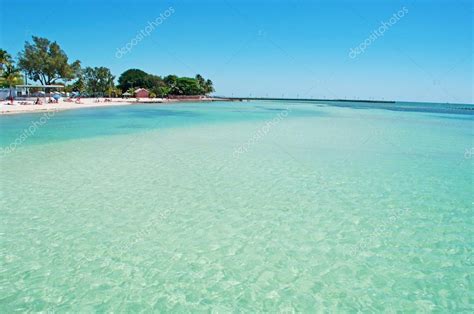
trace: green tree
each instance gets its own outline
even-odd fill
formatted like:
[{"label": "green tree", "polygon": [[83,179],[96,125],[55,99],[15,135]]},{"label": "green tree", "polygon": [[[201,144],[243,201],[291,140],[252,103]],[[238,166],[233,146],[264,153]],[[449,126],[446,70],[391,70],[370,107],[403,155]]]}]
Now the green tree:
[{"label": "green tree", "polygon": [[198,83],[197,79],[185,77],[182,77],[177,79],[175,90],[178,92],[177,95],[198,95],[202,94],[202,90]]},{"label": "green tree", "polygon": [[144,87],[148,89],[153,93],[158,96],[162,97],[166,95],[168,90],[165,83],[161,77],[154,75],[149,74],[147,78],[146,83]]},{"label": "green tree", "polygon": [[76,79],[72,84],[68,85],[66,85],[64,91],[67,92],[74,92],[85,93],[86,89],[86,85],[84,79],[84,70],[82,69],[81,68],[78,72]]},{"label": "green tree", "polygon": [[206,80],[199,74],[197,74],[195,78],[201,90],[201,93],[199,94],[208,94],[214,92],[213,83],[210,79]]},{"label": "green tree", "polygon": [[124,91],[128,91],[133,88],[135,90],[140,87],[142,88],[146,88],[151,92],[161,97],[169,95],[201,95],[210,93],[214,91],[212,80],[205,80],[199,73],[195,78],[183,77],[179,77],[175,75],[168,75],[162,79],[160,76],[150,74],[138,69],[130,69],[122,73],[119,79],[119,87]]},{"label": "green tree", "polygon": [[87,92],[96,96],[101,95],[107,94],[114,85],[113,82],[115,78],[111,73],[109,69],[105,67],[86,67],[83,72],[83,76],[86,89]]},{"label": "green tree", "polygon": [[130,89],[131,88],[135,89],[141,87],[145,87],[149,84],[150,80],[149,74],[141,70],[137,69],[129,69],[121,74],[118,80],[119,85],[118,85],[124,92]]},{"label": "green tree", "polygon": [[176,83],[178,79],[179,78],[175,75],[169,75],[167,76],[163,79],[166,85],[170,86],[172,85],[176,85]]},{"label": "green tree", "polygon": [[199,74],[198,73],[195,77],[196,80],[200,87],[204,88],[204,87],[206,83],[205,79]]},{"label": "green tree", "polygon": [[164,84],[163,86],[157,86],[151,89],[151,93],[152,92],[156,95],[162,98],[166,96],[170,93],[170,88]]},{"label": "green tree", "polygon": [[112,85],[107,88],[106,95],[109,97],[120,97],[122,94],[122,90],[119,88],[115,86]]},{"label": "green tree", "polygon": [[209,79],[207,79],[205,84],[204,93],[204,94],[208,94],[214,92],[215,90],[213,86],[213,82]]},{"label": "green tree", "polygon": [[167,87],[168,87],[170,95],[171,94],[175,94],[177,93],[176,89],[178,77],[175,75],[169,75],[165,77],[164,78],[163,80]]},{"label": "green tree", "polygon": [[6,65],[11,62],[12,62],[12,59],[10,54],[8,54],[6,50],[0,49],[0,75],[2,74],[4,70]]},{"label": "green tree", "polygon": [[12,64],[7,64],[4,71],[3,72],[0,81],[2,87],[8,87],[12,88],[14,85],[18,85],[23,84],[23,81],[20,70],[17,68]]},{"label": "green tree", "polygon": [[5,50],[1,50],[0,53],[1,62],[1,66],[0,87],[8,87],[10,90],[10,96],[12,96],[12,89],[14,85],[18,85],[23,84],[23,81],[20,70],[16,67],[12,58]]},{"label": "green tree", "polygon": [[24,50],[21,51],[19,55],[19,68],[26,72],[26,73],[30,79],[41,82],[41,84],[46,85],[57,83],[57,81],[67,81],[71,80],[77,76],[80,69],[80,61],[77,60],[72,63],[68,63],[68,57],[56,42],[52,42],[45,38],[33,36],[33,43],[25,42]]},{"label": "green tree", "polygon": [[165,84],[163,80],[162,80],[160,76],[152,75],[153,74],[148,74],[146,78],[143,86],[140,86],[149,89],[154,89],[165,86]]},{"label": "green tree", "polygon": [[164,78],[163,80],[166,86],[166,91],[167,91],[166,95],[181,95],[182,93],[179,89],[177,83],[179,78],[175,75],[169,75],[165,77]]},{"label": "green tree", "polygon": [[82,93],[84,93],[86,90],[86,85],[84,81],[84,79],[81,75],[75,82],[71,84],[71,91]]}]

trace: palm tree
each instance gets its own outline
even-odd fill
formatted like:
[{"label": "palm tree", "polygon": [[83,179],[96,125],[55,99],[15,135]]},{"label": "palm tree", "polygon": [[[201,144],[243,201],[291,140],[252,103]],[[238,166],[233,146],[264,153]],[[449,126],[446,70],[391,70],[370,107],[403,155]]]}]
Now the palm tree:
[{"label": "palm tree", "polygon": [[201,75],[202,74],[196,74],[195,80],[196,80],[198,84],[202,94],[207,94],[207,90],[206,81]]},{"label": "palm tree", "polygon": [[7,62],[9,63],[4,64],[4,69],[1,76],[0,80],[0,84],[3,86],[9,87],[10,91],[10,98],[12,95],[12,91],[13,85],[23,84],[22,83],[22,78],[20,70],[14,66],[12,62]]},{"label": "palm tree", "polygon": [[205,86],[205,79],[199,74],[198,73],[195,77],[195,78],[200,86]]},{"label": "palm tree", "polygon": [[8,54],[6,50],[0,49],[0,75],[3,74],[4,68],[7,64],[12,63],[12,57]]},{"label": "palm tree", "polygon": [[206,94],[207,94],[211,93],[215,91],[213,86],[213,82],[209,79],[208,79],[205,84],[205,88]]}]

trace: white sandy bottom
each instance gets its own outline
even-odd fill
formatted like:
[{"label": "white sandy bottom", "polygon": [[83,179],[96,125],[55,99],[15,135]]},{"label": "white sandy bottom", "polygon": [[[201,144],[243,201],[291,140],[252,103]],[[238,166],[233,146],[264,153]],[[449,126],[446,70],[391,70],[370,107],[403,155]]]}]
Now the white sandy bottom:
[{"label": "white sandy bottom", "polygon": [[[0,251],[5,256],[1,278],[2,296],[0,306],[6,313],[14,310],[113,311],[232,311],[288,311],[311,312],[315,309],[346,311],[402,310],[406,311],[465,310],[469,308],[468,243],[473,230],[470,221],[470,192],[465,188],[471,181],[469,164],[459,163],[458,153],[470,141],[451,130],[433,138],[429,130],[410,123],[395,129],[396,121],[367,121],[356,116],[340,120],[332,118],[284,120],[238,157],[233,152],[261,129],[263,122],[220,124],[71,141],[20,148],[4,160],[2,210],[4,237]],[[385,126],[383,134],[373,131]],[[398,143],[398,151],[390,141]]]}]

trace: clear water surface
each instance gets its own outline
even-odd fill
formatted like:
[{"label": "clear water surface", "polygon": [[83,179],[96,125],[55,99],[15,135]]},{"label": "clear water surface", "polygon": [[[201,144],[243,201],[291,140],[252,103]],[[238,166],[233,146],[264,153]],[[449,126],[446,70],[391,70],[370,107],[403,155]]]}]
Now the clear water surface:
[{"label": "clear water surface", "polygon": [[168,105],[139,105],[75,110],[56,112],[30,134],[25,131],[45,113],[0,116],[0,206],[1,210],[0,311],[71,311],[256,312],[371,311],[449,311],[468,312],[473,310],[472,274],[474,169],[474,113],[472,105],[346,103],[259,101],[236,103],[195,103]]}]

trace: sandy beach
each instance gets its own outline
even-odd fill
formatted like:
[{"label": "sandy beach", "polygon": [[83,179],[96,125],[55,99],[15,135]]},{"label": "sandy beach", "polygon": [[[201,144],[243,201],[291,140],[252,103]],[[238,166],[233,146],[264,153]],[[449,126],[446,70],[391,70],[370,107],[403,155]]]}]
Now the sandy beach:
[{"label": "sandy beach", "polygon": [[134,98],[125,99],[121,98],[108,98],[111,100],[106,102],[104,98],[82,98],[79,103],[73,102],[68,102],[60,100],[58,103],[44,103],[41,105],[34,105],[34,99],[15,101],[11,105],[10,101],[1,101],[0,108],[0,115],[27,113],[53,111],[86,108],[131,105],[151,103],[163,103],[163,104],[189,101],[198,102],[221,100],[221,101],[226,99],[218,99],[210,97],[198,99],[178,99],[156,98],[141,98],[138,100]]}]

